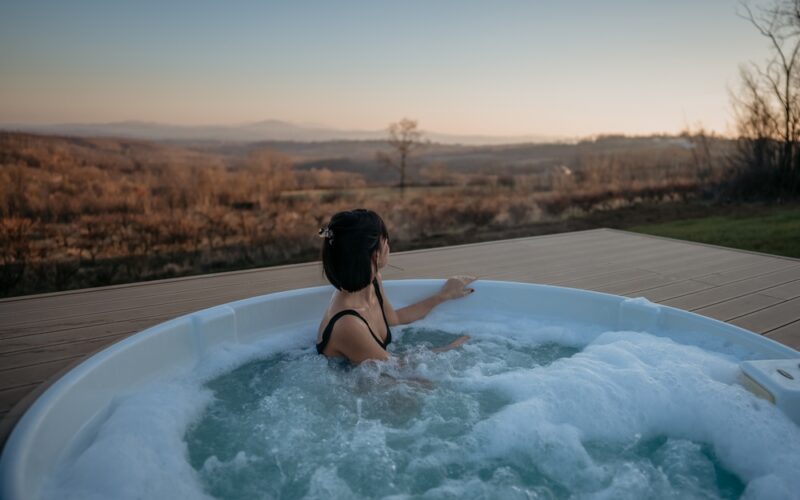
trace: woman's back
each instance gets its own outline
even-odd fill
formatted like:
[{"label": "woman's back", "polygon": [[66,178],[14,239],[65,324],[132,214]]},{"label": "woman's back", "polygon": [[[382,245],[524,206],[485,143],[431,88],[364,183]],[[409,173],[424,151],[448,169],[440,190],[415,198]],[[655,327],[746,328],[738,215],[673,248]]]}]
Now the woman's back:
[{"label": "woman's back", "polygon": [[326,279],[337,289],[320,325],[317,341],[317,351],[329,357],[343,357],[356,364],[368,359],[385,360],[390,357],[385,347],[391,342],[390,317],[393,325],[409,323],[424,316],[434,307],[445,300],[461,297],[475,289],[466,290],[465,286],[476,278],[465,277],[449,279],[440,293],[395,312],[388,297],[383,297],[380,270],[387,265],[390,253],[388,230],[380,216],[371,210],[357,209],[336,213],[329,222],[319,230],[319,236],[324,239],[321,251],[323,270]]},{"label": "woman's back", "polygon": [[[334,314],[326,314],[327,322],[324,317],[320,326],[325,325],[324,329],[318,335],[317,351],[321,354],[332,355],[336,349],[325,351],[334,336],[336,337],[335,344],[340,340],[347,340],[341,337],[348,335],[361,335],[358,330],[366,327],[370,335],[384,352],[391,341],[391,332],[384,307],[384,303],[377,277],[372,283],[377,301],[375,305],[356,309],[339,307],[333,307]],[[380,326],[380,316],[382,316],[383,327]],[[380,309],[379,314],[376,309]]]}]

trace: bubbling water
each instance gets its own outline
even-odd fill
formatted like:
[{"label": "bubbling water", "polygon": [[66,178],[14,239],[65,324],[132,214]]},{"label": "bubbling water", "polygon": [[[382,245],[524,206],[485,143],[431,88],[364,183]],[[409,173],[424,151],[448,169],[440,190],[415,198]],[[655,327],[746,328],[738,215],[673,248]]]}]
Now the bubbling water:
[{"label": "bubbling water", "polygon": [[477,425],[511,402],[508,397],[488,388],[466,388],[456,380],[475,369],[486,375],[550,364],[554,360],[574,354],[577,349],[551,344],[527,345],[502,337],[481,340],[468,349],[436,355],[426,348],[425,344],[441,345],[454,338],[451,334],[430,330],[409,330],[395,345],[394,351],[406,364],[367,363],[354,369],[303,351],[281,354],[247,364],[208,383],[217,398],[200,421],[187,432],[191,465],[199,470],[209,492],[220,498],[244,498],[266,495],[271,497],[292,498],[329,490],[341,496],[359,495],[373,497],[404,492],[418,494],[437,486],[444,477],[460,478],[477,465],[440,456],[458,450],[458,443]]},{"label": "bubbling water", "polygon": [[[738,355],[711,351],[641,332],[606,332],[587,325],[554,325],[528,319],[469,321],[434,313],[425,320],[396,331],[392,361],[352,367],[322,358],[312,350],[314,332],[288,332],[256,347],[229,347],[191,375],[147,388],[122,400],[107,420],[94,443],[62,467],[49,486],[53,498],[135,498],[144,482],[148,497],[281,498],[739,498],[793,498],[800,489],[800,429],[773,406],[745,391],[737,382]],[[436,354],[429,347],[445,344],[465,332],[473,338],[458,349]],[[116,471],[134,468],[133,479]]]},{"label": "bubbling water", "polygon": [[[491,334],[476,337],[461,349],[434,355],[426,345],[442,345],[456,337],[440,330],[416,328],[404,332],[394,350],[401,363],[368,363],[353,369],[330,363],[306,351],[294,351],[251,362],[208,383],[217,398],[187,434],[190,461],[209,493],[218,498],[382,497],[389,496],[524,498],[609,497],[739,498],[746,485],[718,456],[718,434],[735,431],[725,439],[737,440],[735,426],[719,431],[726,409],[749,412],[753,418],[774,412],[734,385],[736,365],[727,359],[649,335],[626,332],[606,333],[582,351],[577,347]],[[691,404],[707,401],[717,408],[707,411],[697,407],[682,410],[682,400]],[[791,458],[797,463],[797,448]]]}]

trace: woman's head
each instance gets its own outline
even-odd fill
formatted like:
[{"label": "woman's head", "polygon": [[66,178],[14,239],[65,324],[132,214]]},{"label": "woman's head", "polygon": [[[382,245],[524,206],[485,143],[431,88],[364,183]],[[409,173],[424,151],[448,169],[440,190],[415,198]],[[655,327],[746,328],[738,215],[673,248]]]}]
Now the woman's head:
[{"label": "woman's head", "polygon": [[382,218],[372,210],[356,209],[335,214],[327,225],[319,232],[324,238],[322,250],[322,261],[325,275],[332,285],[338,289],[353,292],[360,290],[369,285],[376,270],[384,264],[380,260],[383,254],[383,244],[388,245],[388,232]]}]

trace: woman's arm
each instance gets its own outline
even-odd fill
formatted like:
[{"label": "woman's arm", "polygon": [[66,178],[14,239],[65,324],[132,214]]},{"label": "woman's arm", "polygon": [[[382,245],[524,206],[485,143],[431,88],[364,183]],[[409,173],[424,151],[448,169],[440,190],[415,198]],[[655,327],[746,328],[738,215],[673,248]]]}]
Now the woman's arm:
[{"label": "woman's arm", "polygon": [[474,288],[467,288],[466,286],[477,278],[470,276],[458,276],[450,278],[445,284],[439,292],[425,299],[395,311],[390,302],[383,288],[382,279],[378,272],[378,282],[384,302],[384,309],[388,321],[390,325],[404,324],[413,322],[424,317],[436,306],[448,300],[463,297],[475,291]]},{"label": "woman's arm", "polygon": [[448,351],[456,348],[470,340],[470,336],[466,335],[462,335],[447,345],[442,347],[432,348],[431,351],[439,353]]},{"label": "woman's arm", "polygon": [[398,324],[407,324],[422,318],[428,314],[432,309],[446,300],[438,293],[436,294],[416,303],[397,310]]}]

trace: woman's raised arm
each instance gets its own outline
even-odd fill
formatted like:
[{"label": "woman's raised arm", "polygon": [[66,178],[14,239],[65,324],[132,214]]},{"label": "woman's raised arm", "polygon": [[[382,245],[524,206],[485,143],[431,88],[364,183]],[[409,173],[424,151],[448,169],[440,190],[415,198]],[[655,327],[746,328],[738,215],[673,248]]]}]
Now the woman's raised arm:
[{"label": "woman's raised arm", "polygon": [[395,311],[383,289],[382,278],[378,272],[378,282],[384,302],[384,309],[388,321],[390,325],[404,324],[413,322],[424,317],[436,306],[448,300],[463,297],[475,291],[474,288],[467,288],[467,285],[476,280],[477,278],[470,276],[456,276],[448,279],[440,291],[433,295],[416,303],[410,305]]}]

